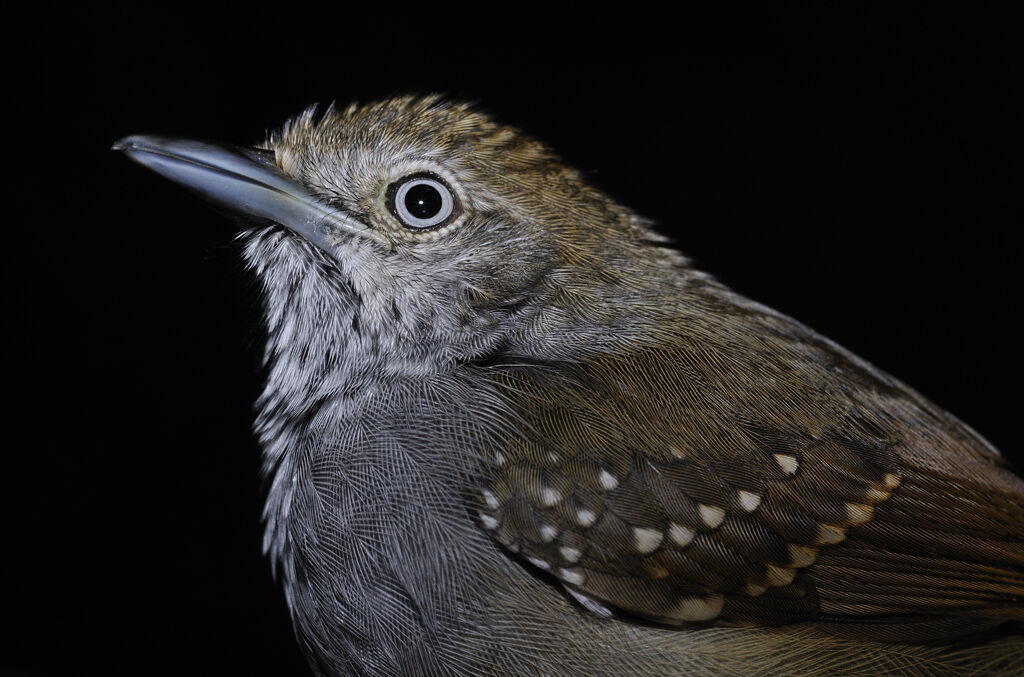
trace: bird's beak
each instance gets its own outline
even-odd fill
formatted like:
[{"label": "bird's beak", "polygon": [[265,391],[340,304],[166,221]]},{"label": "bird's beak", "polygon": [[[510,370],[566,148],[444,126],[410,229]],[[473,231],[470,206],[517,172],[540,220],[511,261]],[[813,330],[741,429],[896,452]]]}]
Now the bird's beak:
[{"label": "bird's beak", "polygon": [[318,200],[277,166],[273,151],[243,148],[164,136],[136,135],[123,138],[113,145],[111,149],[123,151],[129,158],[216,203],[242,213],[280,223],[334,257],[334,249],[332,245],[340,231],[365,230],[344,213]]}]

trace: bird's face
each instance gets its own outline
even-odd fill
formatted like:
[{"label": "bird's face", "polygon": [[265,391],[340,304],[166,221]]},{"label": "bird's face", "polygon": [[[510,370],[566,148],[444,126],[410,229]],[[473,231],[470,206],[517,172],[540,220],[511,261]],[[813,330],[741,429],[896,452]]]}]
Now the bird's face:
[{"label": "bird's face", "polygon": [[[449,336],[486,331],[508,319],[508,310],[543,271],[559,265],[558,237],[531,206],[530,193],[543,187],[537,181],[557,163],[543,147],[493,123],[464,106],[443,105],[432,99],[397,101],[317,115],[310,110],[291,121],[266,143],[281,170],[336,217],[326,221],[326,236],[319,247],[365,308],[362,319],[384,331],[415,332],[417,326],[432,326]],[[266,263],[294,270],[312,262],[318,254],[306,246],[295,246],[295,232],[289,238],[274,240],[276,248],[250,247],[247,251],[258,267]],[[567,188],[552,184],[549,192]]]}]

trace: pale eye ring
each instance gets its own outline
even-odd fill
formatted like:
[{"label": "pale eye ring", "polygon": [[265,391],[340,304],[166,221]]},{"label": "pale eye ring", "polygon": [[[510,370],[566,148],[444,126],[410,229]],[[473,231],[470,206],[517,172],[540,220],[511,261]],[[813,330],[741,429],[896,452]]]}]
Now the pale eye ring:
[{"label": "pale eye ring", "polygon": [[456,201],[452,190],[440,177],[427,173],[419,173],[402,178],[390,185],[387,192],[390,210],[406,228],[419,231],[439,228],[450,221],[456,210]]}]

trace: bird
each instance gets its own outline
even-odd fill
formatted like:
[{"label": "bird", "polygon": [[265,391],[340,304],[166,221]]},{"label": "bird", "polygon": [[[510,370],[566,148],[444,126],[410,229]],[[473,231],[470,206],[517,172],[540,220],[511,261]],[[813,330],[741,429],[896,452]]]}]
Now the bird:
[{"label": "bird", "polygon": [[298,641],[316,675],[664,675],[1021,674],[1024,666],[1024,481],[984,437],[904,384],[796,320],[735,292],[695,266],[652,223],[588,182],[543,143],[466,102],[432,94],[305,110],[252,148],[148,134],[125,137],[113,146],[131,159],[247,219],[239,246],[261,289],[267,379],[254,422],[267,484],[264,548],[283,587]]}]

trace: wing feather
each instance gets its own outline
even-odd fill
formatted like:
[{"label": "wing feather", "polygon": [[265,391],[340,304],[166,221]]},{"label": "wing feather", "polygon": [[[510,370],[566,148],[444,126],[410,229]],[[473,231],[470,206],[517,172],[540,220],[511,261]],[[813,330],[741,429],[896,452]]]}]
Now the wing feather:
[{"label": "wing feather", "polygon": [[579,598],[655,621],[671,623],[722,621],[775,624],[814,619],[902,624],[951,615],[1024,618],[1024,486],[980,437],[906,388],[811,334],[787,344],[779,327],[748,339],[750,350],[719,349],[685,340],[644,351],[535,368],[528,364],[489,365],[486,374],[520,422],[489,466],[480,509],[483,527],[512,552],[553,574]]}]

